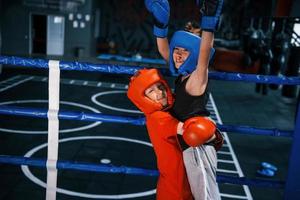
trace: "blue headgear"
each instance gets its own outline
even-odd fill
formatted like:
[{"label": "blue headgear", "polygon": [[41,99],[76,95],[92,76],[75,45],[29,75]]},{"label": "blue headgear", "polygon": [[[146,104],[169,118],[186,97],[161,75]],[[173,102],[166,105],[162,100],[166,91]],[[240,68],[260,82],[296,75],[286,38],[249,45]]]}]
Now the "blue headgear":
[{"label": "blue headgear", "polygon": [[[169,64],[170,70],[174,75],[180,74],[185,75],[192,73],[196,68],[198,62],[199,50],[201,42],[201,38],[192,33],[185,31],[176,31],[173,36],[170,43],[170,60]],[[188,57],[185,61],[179,68],[178,71],[176,68],[174,64],[173,55],[174,49],[175,47],[179,47],[187,49],[190,53]],[[212,48],[210,54],[210,59],[212,58],[215,52],[215,48]]]}]

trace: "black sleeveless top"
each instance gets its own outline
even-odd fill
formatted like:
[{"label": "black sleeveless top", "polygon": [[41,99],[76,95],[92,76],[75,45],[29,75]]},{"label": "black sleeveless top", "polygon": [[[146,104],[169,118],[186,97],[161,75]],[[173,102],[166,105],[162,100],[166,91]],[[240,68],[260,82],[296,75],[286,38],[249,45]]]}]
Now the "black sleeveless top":
[{"label": "black sleeveless top", "polygon": [[[189,118],[197,116],[209,116],[210,114],[208,110],[206,109],[206,105],[208,101],[209,95],[206,87],[204,94],[197,96],[193,96],[187,93],[185,88],[186,86],[187,81],[189,77],[181,81],[182,77],[183,76],[178,76],[175,82],[175,101],[173,106],[170,110],[171,115],[179,120],[179,121],[183,122]],[[178,140],[183,151],[190,147],[185,143],[185,142],[182,136],[183,135],[177,135]]]},{"label": "black sleeveless top", "polygon": [[172,115],[180,121],[184,122],[187,119],[196,116],[209,116],[210,114],[208,110],[206,109],[206,105],[208,101],[209,95],[206,87],[204,94],[197,96],[193,96],[187,93],[185,87],[186,89],[186,84],[189,77],[181,81],[182,77],[183,76],[178,76],[175,82],[175,101],[173,106],[170,111],[171,115]]}]

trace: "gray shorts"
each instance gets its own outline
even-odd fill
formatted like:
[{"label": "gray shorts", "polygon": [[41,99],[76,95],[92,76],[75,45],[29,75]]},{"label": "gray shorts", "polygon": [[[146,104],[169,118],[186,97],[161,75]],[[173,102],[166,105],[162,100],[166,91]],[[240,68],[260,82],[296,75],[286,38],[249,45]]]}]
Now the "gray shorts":
[{"label": "gray shorts", "polygon": [[203,145],[194,148],[190,147],[183,152],[184,163],[186,170],[191,190],[195,200],[221,200],[220,195],[216,179],[217,159],[216,152],[213,146],[207,145]]}]

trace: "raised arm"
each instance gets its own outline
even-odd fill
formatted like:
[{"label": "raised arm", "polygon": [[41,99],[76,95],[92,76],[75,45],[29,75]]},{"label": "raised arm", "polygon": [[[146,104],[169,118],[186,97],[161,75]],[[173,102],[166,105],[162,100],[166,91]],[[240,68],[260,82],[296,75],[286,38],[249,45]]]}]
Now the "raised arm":
[{"label": "raised arm", "polygon": [[217,28],[219,23],[219,19],[220,17],[223,4],[223,0],[204,0],[203,5],[201,9],[202,15],[203,15],[201,23],[201,29],[203,30],[202,35],[202,39],[199,52],[198,63],[195,71],[193,71],[187,83],[186,88],[187,92],[192,95],[199,95],[203,94],[207,85],[208,79],[208,69],[210,53],[212,47],[214,42],[214,32]]},{"label": "raised arm", "polygon": [[153,33],[156,37],[157,44],[158,50],[162,57],[167,61],[169,60],[169,45],[167,37],[168,31],[168,26],[170,13],[170,9],[168,0],[145,0],[144,2],[147,9],[152,15],[154,20]]},{"label": "raised arm", "polygon": [[214,33],[205,31],[203,31],[202,34],[202,39],[199,52],[198,63],[196,67],[195,71],[193,71],[186,85],[186,90],[187,90],[189,94],[193,95],[198,96],[203,94],[207,85],[208,79],[208,69],[209,61],[210,51],[213,46],[214,37]]},{"label": "raised arm", "polygon": [[157,40],[157,44],[158,50],[160,54],[163,58],[165,60],[168,62],[169,62],[169,56],[170,52],[169,54],[170,51],[169,46],[169,42],[167,38],[168,37],[162,38],[157,37],[156,42]]}]

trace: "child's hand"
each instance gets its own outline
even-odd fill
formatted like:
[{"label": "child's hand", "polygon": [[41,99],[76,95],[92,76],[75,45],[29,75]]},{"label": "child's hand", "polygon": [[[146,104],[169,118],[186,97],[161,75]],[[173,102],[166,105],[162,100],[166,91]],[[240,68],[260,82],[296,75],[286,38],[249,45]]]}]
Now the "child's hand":
[{"label": "child's hand", "polygon": [[192,117],[184,122],[183,130],[183,138],[188,145],[194,147],[201,145],[205,143],[214,135],[216,130],[216,126],[214,122],[207,117]]},{"label": "child's hand", "polygon": [[168,0],[145,0],[144,2],[147,9],[152,15],[154,19],[154,27],[153,32],[155,36],[162,38],[167,37],[168,30],[168,26],[170,13],[169,3]]},{"label": "child's hand", "polygon": [[219,23],[222,9],[223,5],[223,0],[204,0],[203,3],[201,10],[200,10],[202,14],[202,18],[200,23],[201,29],[207,31],[211,32],[215,32],[217,30]]}]

